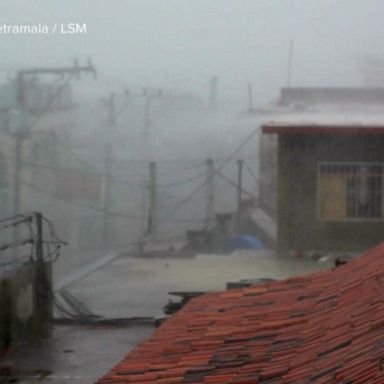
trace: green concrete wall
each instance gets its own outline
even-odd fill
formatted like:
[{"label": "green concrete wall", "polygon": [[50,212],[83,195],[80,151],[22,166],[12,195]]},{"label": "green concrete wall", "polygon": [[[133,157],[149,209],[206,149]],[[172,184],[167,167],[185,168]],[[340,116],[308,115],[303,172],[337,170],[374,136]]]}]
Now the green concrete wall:
[{"label": "green concrete wall", "polygon": [[[49,322],[52,316],[52,301],[49,291],[44,306],[38,304],[37,294],[36,263],[27,263],[7,273],[0,278],[0,351],[12,347],[36,334],[41,334],[48,330],[49,326]],[[49,289],[50,290],[52,285],[51,283],[52,271],[50,263],[46,263],[44,267]]]},{"label": "green concrete wall", "polygon": [[350,135],[346,136],[318,135],[279,135],[278,156],[278,250],[280,255],[285,256],[292,250],[332,252],[360,252],[384,240],[384,221],[322,221],[317,218],[317,163],[325,161],[374,162],[384,162],[384,138],[378,136]]}]

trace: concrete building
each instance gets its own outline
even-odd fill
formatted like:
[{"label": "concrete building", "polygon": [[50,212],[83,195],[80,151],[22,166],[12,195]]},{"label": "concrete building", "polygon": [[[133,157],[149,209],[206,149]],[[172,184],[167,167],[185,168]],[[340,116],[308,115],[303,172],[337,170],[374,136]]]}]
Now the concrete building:
[{"label": "concrete building", "polygon": [[275,123],[263,125],[263,134],[278,134],[278,189],[278,212],[277,216],[278,232],[278,249],[280,254],[285,255],[294,250],[309,252],[356,252],[382,241],[384,226],[384,171],[384,156],[382,150],[384,142],[384,125],[324,124],[284,123]]},{"label": "concrete building", "polygon": [[269,120],[262,125],[262,133],[260,143],[260,203],[264,210],[276,221],[278,229],[277,239],[279,254],[286,255],[295,250],[311,253],[355,252],[360,251],[380,241],[383,221],[381,203],[382,187],[380,183],[383,158],[380,152],[384,122],[384,111],[381,105],[384,95],[383,88],[282,88],[278,104],[270,111]]},{"label": "concrete building", "polygon": [[[56,232],[70,245],[63,251],[68,255],[76,254],[80,248],[99,248],[101,243],[100,229],[102,224],[102,215],[100,211],[103,197],[103,176],[88,164],[77,157],[74,150],[76,146],[75,131],[79,128],[78,107],[74,104],[70,84],[61,83],[47,83],[31,78],[24,78],[24,112],[21,114],[17,91],[17,82],[12,80],[0,87],[0,192],[1,196],[0,217],[7,217],[19,212],[40,211],[53,222]],[[73,270],[79,262],[78,260],[69,260],[69,256],[64,264],[59,261],[59,270],[64,265]],[[9,239],[0,234],[0,241],[5,242]],[[95,208],[92,212],[88,207]]]}]

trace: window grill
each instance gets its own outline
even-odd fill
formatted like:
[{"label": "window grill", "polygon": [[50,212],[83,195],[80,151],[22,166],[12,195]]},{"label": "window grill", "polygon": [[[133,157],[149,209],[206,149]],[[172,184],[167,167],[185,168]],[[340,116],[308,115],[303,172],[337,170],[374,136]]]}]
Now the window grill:
[{"label": "window grill", "polygon": [[325,163],[320,163],[318,167],[318,206],[320,219],[327,220],[358,219],[383,219],[383,184],[384,164],[378,163],[344,163],[329,162]]}]

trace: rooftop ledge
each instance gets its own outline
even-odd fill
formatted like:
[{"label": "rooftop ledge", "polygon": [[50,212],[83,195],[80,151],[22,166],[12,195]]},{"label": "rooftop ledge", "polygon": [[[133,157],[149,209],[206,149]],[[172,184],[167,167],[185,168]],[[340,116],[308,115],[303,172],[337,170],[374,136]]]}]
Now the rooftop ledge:
[{"label": "rooftop ledge", "polygon": [[320,135],[324,134],[331,135],[384,135],[384,124],[331,124],[307,123],[302,123],[267,123],[262,126],[262,133],[267,134],[283,134],[285,135],[289,134],[300,135]]}]

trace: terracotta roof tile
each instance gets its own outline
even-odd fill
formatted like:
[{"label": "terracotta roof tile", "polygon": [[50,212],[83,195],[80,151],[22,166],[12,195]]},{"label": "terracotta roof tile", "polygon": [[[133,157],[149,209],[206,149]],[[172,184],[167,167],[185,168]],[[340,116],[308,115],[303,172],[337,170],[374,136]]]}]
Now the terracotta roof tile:
[{"label": "terracotta roof tile", "polygon": [[246,384],[333,383],[352,384],[367,383],[384,384],[384,243],[335,270],[320,272],[255,286],[217,293],[210,293],[192,300],[176,314],[155,331],[151,337],[140,344],[104,377],[99,380],[99,384],[156,383],[229,383]]}]

